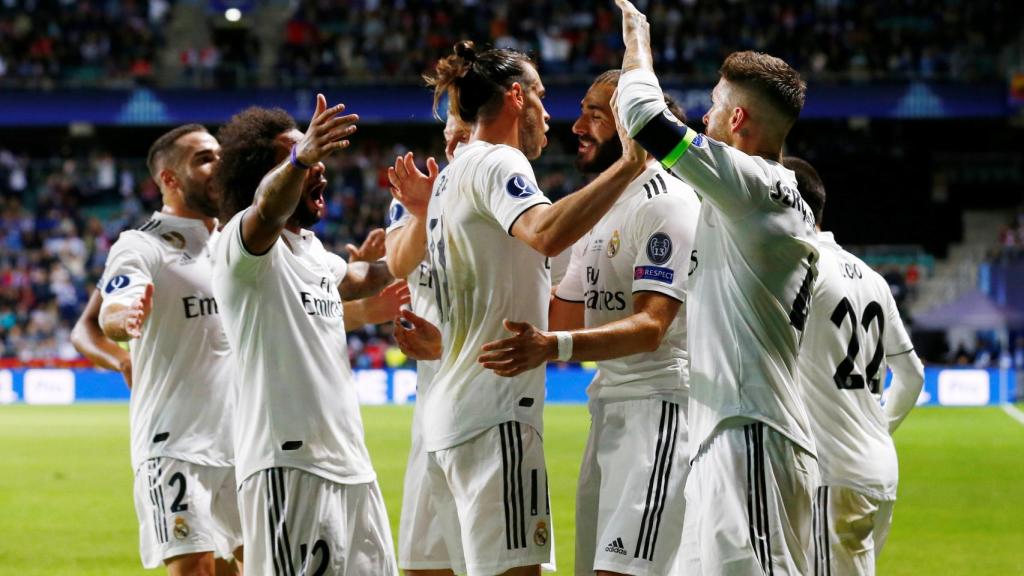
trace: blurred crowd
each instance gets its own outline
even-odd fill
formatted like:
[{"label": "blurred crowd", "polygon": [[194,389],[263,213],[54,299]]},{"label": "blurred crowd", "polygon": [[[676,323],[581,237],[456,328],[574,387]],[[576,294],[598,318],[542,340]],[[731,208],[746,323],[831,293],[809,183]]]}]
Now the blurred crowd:
[{"label": "blurred crowd", "polygon": [[[147,175],[142,159],[118,160],[99,152],[87,158],[32,160],[0,148],[0,358],[27,363],[76,360],[80,358],[69,342],[69,333],[101,275],[110,247],[122,230],[136,227],[162,205],[159,190]],[[357,152],[329,158],[328,215],[315,229],[327,248],[346,257],[345,244],[359,244],[372,229],[384,226],[390,195],[385,186],[385,167],[402,149],[376,147],[368,141]],[[404,356],[395,356],[388,326],[371,327],[349,335],[353,366],[368,367],[405,364]]]},{"label": "blurred crowd", "polygon": [[[186,33],[187,23],[173,21],[177,12],[171,0],[0,0],[0,83],[27,86],[63,84],[105,86],[144,83],[202,85],[302,85],[324,81],[415,82],[461,38],[528,51],[536,56],[548,81],[587,76],[619,65],[622,49],[617,11],[610,1],[572,0],[482,2],[478,0],[290,0],[266,0],[237,3],[182,0],[177,4],[194,5],[209,30]],[[712,79],[725,54],[737,49],[755,49],[784,57],[812,80],[954,79],[958,81],[1001,81],[1022,68],[1022,3],[1013,1],[969,2],[958,0],[789,0],[777,2],[686,0],[638,0],[651,21],[657,67],[665,74],[696,80]],[[238,4],[244,11],[239,22],[227,22],[223,9]],[[277,26],[262,6],[278,6],[285,16]]]},{"label": "blurred crowd", "polygon": [[998,250],[992,259],[1005,261],[1012,260],[1018,260],[1024,257],[1024,207],[1020,207],[1017,211],[1016,217],[1000,228],[998,240],[999,244]]}]

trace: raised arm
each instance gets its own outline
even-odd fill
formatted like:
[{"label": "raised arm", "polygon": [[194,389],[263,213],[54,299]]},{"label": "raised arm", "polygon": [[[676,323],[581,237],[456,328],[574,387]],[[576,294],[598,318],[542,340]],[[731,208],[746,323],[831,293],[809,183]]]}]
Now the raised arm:
[{"label": "raised arm", "polygon": [[253,254],[262,254],[268,251],[277,240],[287,221],[293,213],[301,196],[302,184],[308,169],[335,151],[349,147],[349,141],[344,139],[356,131],[357,115],[336,116],[346,108],[342,103],[327,109],[326,98],[318,93],[316,109],[308,128],[299,142],[292,148],[289,159],[275,168],[263,178],[256,192],[253,207],[245,213],[242,220],[241,233],[245,248]]},{"label": "raised arm", "polygon": [[594,226],[615,203],[630,182],[643,172],[647,156],[643,149],[625,134],[621,127],[617,124],[623,149],[623,156],[591,182],[578,191],[552,204],[539,204],[522,213],[511,228],[512,235],[546,256],[553,257],[562,253]]},{"label": "raised arm", "polygon": [[71,332],[70,339],[76,350],[98,367],[121,372],[129,388],[132,386],[131,373],[131,358],[129,352],[121,347],[114,341],[105,336],[100,326],[99,321],[102,298],[98,289],[93,291],[86,306]]},{"label": "raised arm", "polygon": [[427,159],[427,173],[425,174],[416,167],[414,155],[410,152],[396,158],[394,166],[388,169],[391,192],[395,200],[391,210],[391,221],[386,239],[388,268],[396,278],[405,278],[417,268],[426,255],[426,214],[433,185],[439,172],[438,166],[433,157]]}]

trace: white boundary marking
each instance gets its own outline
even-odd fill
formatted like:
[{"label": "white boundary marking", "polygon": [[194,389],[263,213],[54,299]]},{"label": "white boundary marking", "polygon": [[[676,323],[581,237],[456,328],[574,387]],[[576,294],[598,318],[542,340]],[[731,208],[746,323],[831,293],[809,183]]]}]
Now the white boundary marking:
[{"label": "white boundary marking", "polygon": [[1002,407],[1003,411],[1024,426],[1024,413],[1013,404],[1003,404]]}]

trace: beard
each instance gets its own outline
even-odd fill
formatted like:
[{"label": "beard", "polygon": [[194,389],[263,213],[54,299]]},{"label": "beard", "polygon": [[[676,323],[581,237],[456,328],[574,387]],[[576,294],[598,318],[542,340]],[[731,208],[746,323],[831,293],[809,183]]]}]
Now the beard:
[{"label": "beard", "polygon": [[316,210],[310,208],[308,204],[308,196],[304,195],[297,205],[292,215],[291,220],[301,228],[306,229],[310,228],[318,223],[321,219]]},{"label": "beard", "polygon": [[541,155],[543,148],[544,134],[542,120],[528,113],[522,116],[523,120],[520,124],[519,131],[519,139],[522,151],[527,158],[531,160],[537,159]]},{"label": "beard", "polygon": [[598,174],[606,170],[620,158],[623,152],[621,141],[617,135],[603,142],[588,139],[595,151],[592,159],[586,160],[578,154],[575,161],[576,168],[583,174]]},{"label": "beard", "polygon": [[218,202],[210,198],[208,193],[210,188],[208,184],[203,184],[193,181],[186,181],[182,187],[182,195],[184,204],[189,210],[199,213],[206,217],[213,218],[218,216],[220,207]]}]

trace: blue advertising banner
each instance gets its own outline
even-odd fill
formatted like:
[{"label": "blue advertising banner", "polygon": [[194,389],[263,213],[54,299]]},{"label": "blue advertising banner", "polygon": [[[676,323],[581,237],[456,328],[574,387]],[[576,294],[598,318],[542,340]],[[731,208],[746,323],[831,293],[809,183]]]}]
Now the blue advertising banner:
[{"label": "blue advertising banner", "polygon": [[[119,373],[92,369],[14,369],[0,371],[0,404],[22,403],[35,404],[69,404],[77,402],[123,402],[129,400],[129,391]],[[1014,370],[946,368],[927,367],[924,387],[917,405],[936,406],[991,406],[1014,401],[1017,397],[1018,372]],[[362,404],[373,405],[414,403],[416,394],[416,373],[409,369],[369,369],[355,371],[358,393]],[[587,400],[585,390],[595,372],[577,367],[548,367],[547,402],[562,403],[583,403]]]},{"label": "blue advertising banner", "polygon": [[[313,89],[195,90],[166,90],[139,88],[132,90],[63,90],[45,91],[5,90],[0,93],[0,126],[53,126],[78,122],[102,125],[170,125],[190,122],[223,123],[234,114],[250,106],[282,107],[303,124],[311,115],[317,91]],[[811,85],[802,119],[846,118],[851,117],[912,119],[1006,117],[1016,114],[1004,85],[982,85],[934,84],[919,82],[906,84]],[[350,111],[359,113],[364,123],[426,123],[432,121],[431,94],[427,88],[413,86],[357,87],[324,89],[329,103],[344,101]],[[550,86],[545,104],[554,121],[574,121],[587,85]],[[692,120],[700,119],[710,106],[710,86],[680,86],[668,84],[665,89],[680,102]]]}]

